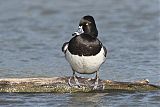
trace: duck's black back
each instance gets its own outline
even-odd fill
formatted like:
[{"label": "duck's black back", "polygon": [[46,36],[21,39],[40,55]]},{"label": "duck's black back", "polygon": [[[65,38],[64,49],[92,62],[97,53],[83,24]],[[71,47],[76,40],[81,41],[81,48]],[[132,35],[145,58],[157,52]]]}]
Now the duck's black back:
[{"label": "duck's black back", "polygon": [[96,38],[94,38],[88,34],[84,34],[84,33],[78,36],[73,37],[69,42],[68,50],[69,50],[71,54],[76,55],[83,56],[81,55],[86,56],[90,56],[98,54],[100,52],[102,45],[100,41]]}]

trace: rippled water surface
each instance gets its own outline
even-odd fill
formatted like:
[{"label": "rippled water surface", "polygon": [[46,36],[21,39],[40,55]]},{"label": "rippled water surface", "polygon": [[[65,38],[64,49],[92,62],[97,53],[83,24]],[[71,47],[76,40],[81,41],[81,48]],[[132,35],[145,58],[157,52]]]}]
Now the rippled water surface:
[{"label": "rippled water surface", "polygon": [[[80,18],[85,15],[93,15],[95,18],[99,32],[99,38],[108,49],[108,59],[103,65],[100,70],[100,77],[103,79],[107,79],[121,81],[132,81],[145,78],[149,79],[151,83],[160,85],[160,21],[159,23],[160,17],[160,0],[100,0],[102,1],[94,0],[83,0],[79,1],[73,0],[18,0],[1,0],[0,3],[0,78],[9,77],[41,77],[64,76],[73,75],[69,65],[65,59],[63,54],[61,51],[61,47],[64,42],[69,40],[72,36],[70,35],[77,29]],[[93,93],[85,94],[87,93],[73,94],[47,94],[43,93],[39,94],[34,94],[0,93],[0,105],[5,107],[6,106],[10,107],[27,106],[59,107],[64,106],[75,107],[79,107],[83,106],[88,107],[99,107],[103,106],[118,107],[132,106],[139,107],[160,107],[160,92],[153,92],[115,93],[117,92],[109,93]],[[95,76],[92,75],[88,77]]]}]

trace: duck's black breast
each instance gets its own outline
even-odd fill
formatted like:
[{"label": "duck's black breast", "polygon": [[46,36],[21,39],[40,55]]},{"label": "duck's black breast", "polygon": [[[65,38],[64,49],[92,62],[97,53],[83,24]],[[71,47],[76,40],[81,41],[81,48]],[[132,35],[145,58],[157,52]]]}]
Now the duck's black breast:
[{"label": "duck's black breast", "polygon": [[87,34],[81,34],[81,35],[73,37],[69,42],[68,49],[71,54],[76,55],[83,56],[81,55],[86,56],[90,56],[95,55],[99,53],[102,47],[102,45],[100,41],[96,38],[94,38]]}]

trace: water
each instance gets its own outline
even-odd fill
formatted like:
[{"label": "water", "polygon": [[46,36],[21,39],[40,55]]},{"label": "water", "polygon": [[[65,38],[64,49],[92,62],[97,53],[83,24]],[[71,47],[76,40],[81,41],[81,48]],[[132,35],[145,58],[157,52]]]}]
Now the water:
[{"label": "water", "polygon": [[[132,81],[146,78],[150,80],[151,83],[160,85],[160,35],[159,31],[160,25],[159,21],[160,19],[159,10],[160,0],[102,0],[101,1],[95,0],[84,0],[78,1],[72,0],[68,1],[64,0],[36,0],[32,1],[26,0],[1,0],[0,3],[0,78],[9,77],[42,77],[65,76],[73,75],[69,65],[65,59],[61,49],[62,44],[67,41],[72,37],[71,34],[77,29],[79,21],[82,16],[90,14],[94,16],[96,21],[99,32],[99,38],[108,49],[108,58],[106,62],[100,69],[100,78],[121,81]],[[67,106],[72,107],[94,107],[92,106],[99,107],[105,106],[116,107],[132,106],[139,107],[156,107],[160,106],[160,92],[155,91],[153,92],[115,93],[117,92],[109,93],[90,93],[88,94],[84,93],[74,94],[50,94],[42,93],[37,94],[33,93],[29,94],[7,93],[0,93],[0,105],[10,107],[26,106],[59,107]],[[87,77],[93,77],[93,75]]]}]

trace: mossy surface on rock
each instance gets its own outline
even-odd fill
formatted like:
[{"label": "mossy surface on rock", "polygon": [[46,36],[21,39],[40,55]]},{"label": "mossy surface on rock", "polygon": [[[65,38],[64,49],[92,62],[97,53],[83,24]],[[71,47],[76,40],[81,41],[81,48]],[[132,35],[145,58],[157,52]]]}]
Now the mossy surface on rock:
[{"label": "mossy surface on rock", "polygon": [[[79,77],[78,79],[81,85],[81,87],[73,86],[72,88],[68,83],[68,79],[71,77],[54,77],[52,78],[8,78],[0,79],[0,92],[36,92],[34,93],[38,92],[49,93],[47,92],[56,93],[66,93],[85,92],[100,92],[119,91],[147,91],[160,90],[160,86],[153,85],[146,82],[143,83],[139,82],[121,82],[105,80],[99,80],[99,85],[97,89],[93,91],[94,79],[86,78],[81,78]],[[70,80],[73,82],[74,82],[72,79]]]}]

